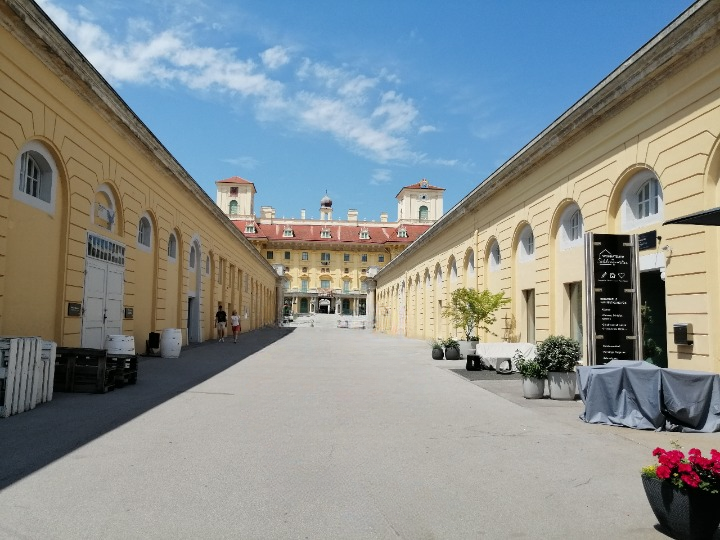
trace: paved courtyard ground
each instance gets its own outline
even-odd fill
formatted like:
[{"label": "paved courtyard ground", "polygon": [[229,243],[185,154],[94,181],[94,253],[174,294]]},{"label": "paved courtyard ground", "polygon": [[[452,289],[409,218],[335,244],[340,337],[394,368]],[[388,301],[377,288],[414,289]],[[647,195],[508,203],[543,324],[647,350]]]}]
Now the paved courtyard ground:
[{"label": "paved courtyard ground", "polygon": [[522,399],[519,380],[497,376],[472,381],[463,376],[464,361],[433,361],[427,343],[358,330],[308,326],[262,330],[242,335],[239,344],[211,342],[183,350],[179,359],[142,358],[138,384],[105,394],[56,394],[53,401],[21,415],[0,420],[0,537],[11,539],[147,538],[308,539],[664,538],[645,499],[639,477],[639,468],[652,461],[651,450],[677,440],[686,448],[720,448],[720,435],[659,433],[585,424],[578,419],[583,403]]}]

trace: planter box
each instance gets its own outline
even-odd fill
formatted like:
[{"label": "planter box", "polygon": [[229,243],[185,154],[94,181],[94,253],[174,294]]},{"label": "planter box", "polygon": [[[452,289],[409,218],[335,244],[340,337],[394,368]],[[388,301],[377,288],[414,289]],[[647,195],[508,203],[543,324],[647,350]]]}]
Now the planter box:
[{"label": "planter box", "polygon": [[577,376],[575,372],[548,372],[548,386],[550,397],[551,399],[560,400],[574,400],[576,396],[577,382]]}]

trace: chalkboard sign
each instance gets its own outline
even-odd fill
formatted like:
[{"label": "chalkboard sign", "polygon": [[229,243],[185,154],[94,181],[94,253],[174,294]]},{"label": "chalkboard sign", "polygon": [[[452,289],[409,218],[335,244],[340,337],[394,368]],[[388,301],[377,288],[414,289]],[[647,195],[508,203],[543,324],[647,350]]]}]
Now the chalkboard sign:
[{"label": "chalkboard sign", "polygon": [[82,305],[81,303],[77,303],[69,302],[67,308],[67,316],[76,317],[80,316],[82,311]]},{"label": "chalkboard sign", "polygon": [[639,358],[638,343],[638,298],[636,287],[637,258],[634,237],[627,235],[595,234],[590,233],[590,241],[585,244],[589,254],[587,262],[588,278],[592,285],[588,311],[590,327],[592,331],[590,358],[594,364],[604,364],[612,360],[635,360]]},{"label": "chalkboard sign", "polygon": [[124,310],[124,318],[127,319],[133,319],[134,311],[135,310],[131,307],[125,307]]}]

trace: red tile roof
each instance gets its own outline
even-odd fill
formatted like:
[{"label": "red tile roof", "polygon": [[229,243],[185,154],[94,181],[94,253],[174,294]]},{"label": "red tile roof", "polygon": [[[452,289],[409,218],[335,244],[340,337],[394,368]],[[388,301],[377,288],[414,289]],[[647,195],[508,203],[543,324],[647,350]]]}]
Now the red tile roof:
[{"label": "red tile roof", "polygon": [[254,183],[237,176],[235,176],[223,180],[219,180],[214,183],[219,184],[228,183],[239,184],[250,184],[254,186]]},{"label": "red tile roof", "polygon": [[[374,226],[338,224],[316,225],[292,224],[293,237],[284,237],[285,225],[281,223],[275,224],[255,224],[256,233],[245,233],[246,221],[242,220],[233,221],[237,227],[248,239],[265,239],[269,241],[279,241],[291,243],[300,242],[373,244],[382,244],[391,243],[410,244],[428,229],[431,225],[404,225],[407,232],[407,238],[398,237],[399,225],[385,226]],[[360,231],[367,227],[370,239],[360,239]],[[321,238],[321,233],[327,226],[330,231],[331,238]]]},{"label": "red tile roof", "polygon": [[396,196],[396,199],[404,189],[432,190],[445,191],[445,188],[443,188],[435,186],[428,184],[427,187],[421,187],[421,182],[416,183],[408,186],[403,187],[398,193]]}]

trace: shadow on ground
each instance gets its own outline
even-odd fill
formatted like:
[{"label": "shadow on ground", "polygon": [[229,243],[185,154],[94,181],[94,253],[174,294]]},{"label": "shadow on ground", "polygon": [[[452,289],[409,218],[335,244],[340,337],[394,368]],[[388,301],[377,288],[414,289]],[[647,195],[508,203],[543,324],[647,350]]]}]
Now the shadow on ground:
[{"label": "shadow on ground", "polygon": [[105,394],[55,393],[51,402],[38,405],[34,410],[0,420],[0,490],[60,458],[72,451],[210,378],[293,332],[292,328],[267,328],[241,335],[236,345],[230,339],[222,344],[214,341],[182,348],[180,358],[140,357],[138,363],[138,380],[136,384],[123,387]]}]

